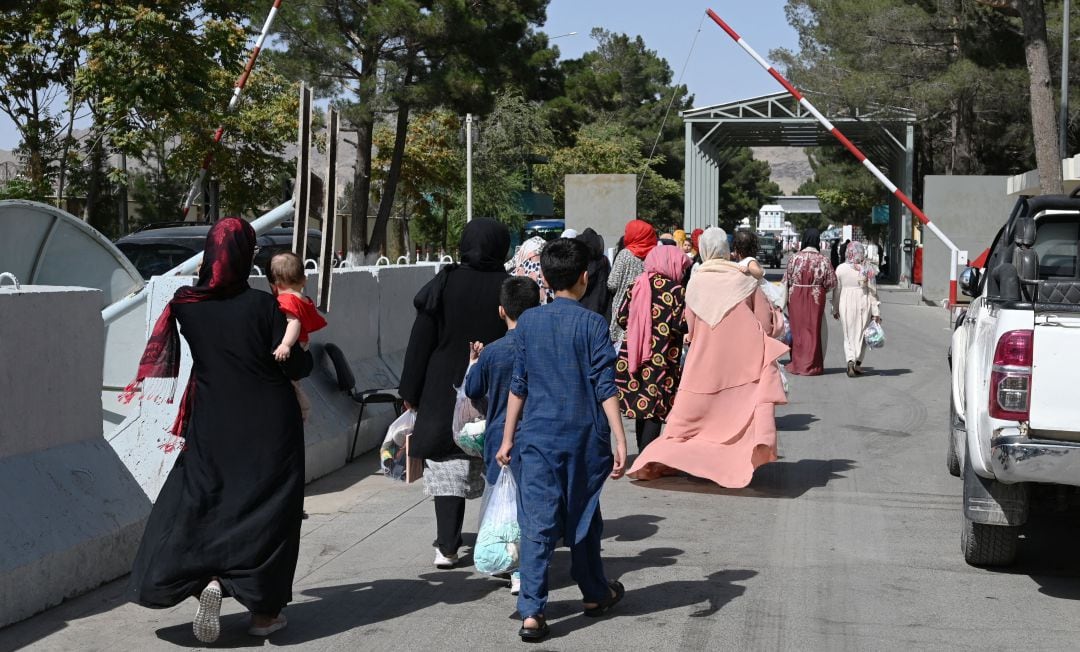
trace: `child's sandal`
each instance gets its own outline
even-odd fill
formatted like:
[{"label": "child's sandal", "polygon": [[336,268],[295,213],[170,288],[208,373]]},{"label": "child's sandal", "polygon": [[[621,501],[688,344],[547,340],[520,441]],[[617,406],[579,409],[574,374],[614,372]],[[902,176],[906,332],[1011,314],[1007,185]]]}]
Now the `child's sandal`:
[{"label": "child's sandal", "polygon": [[[518,633],[522,641],[529,642],[537,642],[546,638],[550,633],[550,629],[543,614],[538,614],[529,617],[523,618],[521,627]],[[529,628],[525,626],[525,621],[531,618],[539,623],[539,627]]]},{"label": "child's sandal", "polygon": [[594,618],[603,616],[623,598],[625,594],[625,587],[618,581],[610,581],[609,586],[613,594],[610,593],[604,600],[599,601],[595,607],[587,608],[583,611],[585,616]]}]

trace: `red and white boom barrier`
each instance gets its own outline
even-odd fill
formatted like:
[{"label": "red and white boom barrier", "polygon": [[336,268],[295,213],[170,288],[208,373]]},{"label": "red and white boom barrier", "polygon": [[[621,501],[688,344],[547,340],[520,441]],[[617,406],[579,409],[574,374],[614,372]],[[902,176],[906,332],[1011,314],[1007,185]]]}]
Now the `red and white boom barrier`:
[{"label": "red and white boom barrier", "polygon": [[925,214],[906,194],[902,191],[856,146],[814,106],[811,102],[767,61],[760,55],[729,25],[712,10],[708,9],[707,14],[719,26],[747,53],[773,77],[828,131],[901,202],[950,249],[951,254],[949,296],[949,303],[951,307],[957,303],[957,274],[960,250]]},{"label": "red and white boom barrier", "polygon": [[[261,32],[242,73],[235,84],[234,90],[226,111],[227,113],[233,111],[239,103],[240,97],[250,75],[281,4],[282,0],[274,0],[273,5],[265,21]],[[183,215],[185,219],[194,201],[198,198],[209,167],[213,159],[213,149],[206,154],[197,178],[190,189],[183,207]],[[224,131],[224,126],[220,125],[215,132],[212,143],[216,145],[221,142]]]}]

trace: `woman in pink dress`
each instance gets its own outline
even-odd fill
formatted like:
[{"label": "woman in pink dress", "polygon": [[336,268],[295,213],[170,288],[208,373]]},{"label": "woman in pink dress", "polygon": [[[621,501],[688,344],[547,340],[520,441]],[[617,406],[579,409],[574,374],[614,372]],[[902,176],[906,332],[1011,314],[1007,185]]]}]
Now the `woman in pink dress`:
[{"label": "woman in pink dress", "polygon": [[823,318],[826,296],[837,285],[837,279],[828,258],[819,252],[820,236],[817,230],[809,229],[803,233],[802,250],[789,260],[783,282],[788,296],[787,305],[792,340],[791,351],[791,362],[785,367],[789,373],[807,376],[821,375],[824,370],[824,357],[826,336],[823,327]]},{"label": "woman in pink dress", "polygon": [[637,480],[647,480],[681,471],[708,479],[726,488],[747,487],[757,466],[777,460],[775,405],[787,403],[776,362],[788,348],[768,335],[772,328],[772,309],[755,279],[730,260],[726,232],[713,226],[702,235],[699,249],[703,262],[691,278],[686,293],[686,316],[689,348],[679,388],[663,434],[640,454],[628,474]]}]

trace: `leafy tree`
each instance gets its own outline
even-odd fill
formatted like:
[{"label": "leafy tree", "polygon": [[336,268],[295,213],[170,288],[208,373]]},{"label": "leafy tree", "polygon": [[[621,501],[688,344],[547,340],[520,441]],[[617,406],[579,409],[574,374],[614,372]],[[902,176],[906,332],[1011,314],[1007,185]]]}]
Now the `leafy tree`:
[{"label": "leafy tree", "polygon": [[752,222],[762,206],[769,203],[770,197],[781,194],[779,186],[770,180],[771,169],[767,162],[754,159],[750,148],[735,148],[729,155],[720,170],[721,180],[719,191],[719,225],[731,233],[743,218],[750,217]]},{"label": "leafy tree", "polygon": [[792,216],[795,229],[801,231],[811,227],[820,229],[830,225],[851,225],[869,228],[872,208],[887,201],[889,195],[881,185],[840,146],[814,148],[808,151],[815,178],[802,183],[796,194],[816,195],[821,203],[822,215],[798,214]]},{"label": "leafy tree", "polygon": [[[197,171],[230,96],[233,81],[242,68],[248,38],[237,3],[226,0],[164,0],[150,4],[136,0],[47,0],[39,2],[17,2],[0,12],[0,109],[12,118],[21,134],[20,148],[34,195],[40,199],[52,193],[54,178],[62,194],[70,167],[73,186],[87,197],[86,215],[100,228],[112,231],[117,187],[127,182],[122,173],[108,164],[115,153],[153,163],[155,175],[172,200],[172,187]],[[226,187],[225,204],[238,211],[264,205],[267,183],[286,167],[281,160],[284,144],[294,137],[295,95],[284,78],[260,70],[251,78],[242,112],[227,118],[228,144],[218,152],[216,168]],[[78,143],[71,130],[77,117],[92,119],[90,130]],[[161,199],[151,213],[165,215]]]},{"label": "leafy tree", "polygon": [[665,163],[662,157],[655,157],[648,166],[640,142],[622,123],[611,121],[588,124],[576,131],[573,146],[560,148],[551,154],[549,164],[537,167],[537,181],[540,188],[554,196],[558,213],[565,199],[564,177],[568,174],[627,174],[644,175],[638,198],[638,217],[649,221],[659,228],[668,228],[682,223],[681,212],[677,214],[665,208],[673,203],[682,201],[682,187],[678,182],[661,176],[656,169]]},{"label": "leafy tree", "polygon": [[0,15],[0,110],[11,119],[21,139],[17,152],[24,164],[30,194],[39,200],[50,194],[50,178],[55,174],[61,149],[61,116],[56,107],[57,101],[71,84],[77,56],[70,45],[79,36],[64,1],[58,0],[24,0],[7,4]]},{"label": "leafy tree", "polygon": [[[450,249],[458,240],[466,219],[465,147],[461,141],[464,125],[459,116],[443,109],[418,115],[410,121],[409,134],[404,152],[399,193],[400,204],[409,206],[417,240]],[[475,216],[493,217],[516,229],[522,226],[520,194],[525,188],[526,167],[529,156],[551,150],[553,138],[537,107],[517,91],[511,90],[496,95],[494,108],[480,120],[473,158],[473,212]],[[376,179],[381,180],[389,165],[389,155],[394,136],[388,128],[376,131],[375,142],[378,153],[375,160]]]},{"label": "leafy tree", "polygon": [[778,51],[772,54],[798,86],[815,91],[814,101],[829,116],[848,116],[869,109],[888,119],[891,106],[914,110],[921,124],[920,167],[924,173],[971,174],[1012,174],[1030,168],[1032,154],[1025,99],[1019,91],[1025,78],[1023,40],[1013,20],[977,3],[955,0],[788,0],[786,11],[800,38],[800,52]]},{"label": "leafy tree", "polygon": [[1061,171],[1058,131],[1053,91],[1051,87],[1050,59],[1047,42],[1046,11],[1043,0],[976,0],[982,4],[1020,17],[1023,35],[1024,49],[1028,75],[1031,122],[1038,172],[1042,191],[1048,194],[1060,194],[1064,192]]},{"label": "leafy tree", "polygon": [[[404,161],[411,112],[444,106],[460,113],[471,111],[481,113],[490,108],[495,91],[511,80],[536,88],[546,86],[545,74],[537,74],[537,66],[550,66],[554,57],[547,49],[546,37],[533,33],[531,28],[543,21],[547,0],[493,0],[481,3],[467,3],[460,0],[337,0],[327,3],[304,3],[286,6],[281,37],[287,48],[286,58],[307,79],[340,101],[344,116],[357,132],[357,170],[354,178],[349,253],[374,255],[384,243],[386,227]],[[394,116],[394,139],[371,239],[367,241],[367,219],[372,186],[372,147],[378,116],[391,111]]]},{"label": "leafy tree", "polygon": [[[656,149],[651,169],[662,178],[674,183],[681,182],[684,164],[683,124],[677,113],[691,107],[693,99],[685,85],[674,86],[672,71],[667,61],[648,48],[640,36],[632,37],[595,27],[590,34],[598,46],[577,59],[562,62],[561,68],[565,76],[562,95],[547,102],[545,112],[561,145],[572,147],[577,146],[575,138],[587,124],[619,124],[625,135],[634,139],[643,161]],[[680,223],[682,218],[682,194],[657,190],[655,179],[647,178],[642,187],[643,196],[638,201],[650,215],[662,215],[665,222]],[[664,124],[664,117],[670,102],[671,110]]]}]

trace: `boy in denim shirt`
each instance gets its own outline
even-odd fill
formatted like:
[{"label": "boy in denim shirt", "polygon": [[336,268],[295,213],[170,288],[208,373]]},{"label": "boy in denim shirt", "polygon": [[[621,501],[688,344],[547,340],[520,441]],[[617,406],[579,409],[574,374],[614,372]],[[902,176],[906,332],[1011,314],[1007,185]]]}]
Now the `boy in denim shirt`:
[{"label": "boy in denim shirt", "polygon": [[[625,595],[622,583],[607,580],[600,556],[603,523],[599,507],[599,495],[607,476],[616,479],[625,473],[626,445],[614,379],[616,357],[604,318],[578,303],[587,288],[588,247],[575,239],[558,239],[547,244],[541,255],[542,273],[556,297],[550,304],[524,313],[518,321],[515,362],[501,447],[496,457],[505,466],[514,456],[519,489],[518,518],[522,533],[518,610],[523,620],[519,635],[523,640],[538,641],[550,633],[544,615],[548,591],[548,569],[556,541],[562,538],[571,546],[571,573],[583,594],[585,616],[601,617]],[[610,442],[614,433],[615,451]]]},{"label": "boy in denim shirt", "polygon": [[[513,373],[516,348],[516,326],[518,318],[527,310],[541,305],[536,282],[527,277],[512,277],[505,280],[501,286],[499,314],[506,324],[508,330],[505,336],[486,346],[478,342],[471,345],[470,367],[465,378],[465,394],[474,401],[485,399],[487,403],[484,459],[486,483],[490,486],[496,484],[502,466],[495,459],[502,442],[507,403]],[[511,577],[511,595],[517,595],[519,591],[519,574],[515,572]]]}]

